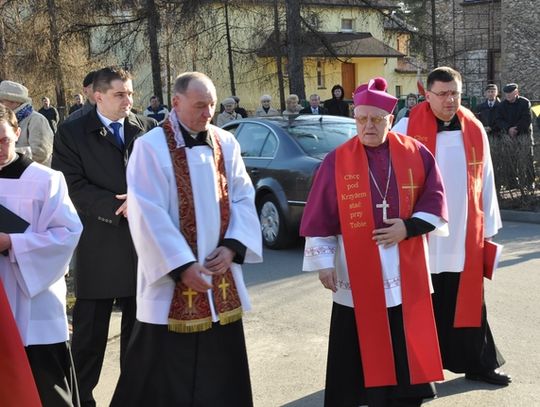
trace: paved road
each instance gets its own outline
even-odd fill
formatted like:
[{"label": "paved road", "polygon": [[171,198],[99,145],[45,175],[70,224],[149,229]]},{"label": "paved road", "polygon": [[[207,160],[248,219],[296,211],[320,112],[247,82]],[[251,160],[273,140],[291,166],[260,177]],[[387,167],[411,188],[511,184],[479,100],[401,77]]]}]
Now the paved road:
[{"label": "paved road", "polygon": [[[286,251],[266,251],[264,264],[244,267],[254,309],[244,317],[255,407],[317,407],[322,405],[331,296],[319,284],[315,275],[301,273],[302,246]],[[434,407],[475,406],[531,407],[540,406],[540,397],[537,392],[540,385],[540,343],[539,339],[540,321],[537,289],[540,285],[540,225],[508,222],[496,240],[505,245],[501,263],[493,282],[486,282],[486,295],[490,322],[497,344],[508,362],[503,368],[514,376],[514,383],[506,388],[498,388],[490,385],[466,381],[460,376],[445,371],[446,381],[437,385],[440,397],[425,404]],[[119,342],[113,338],[109,344],[106,363],[96,395],[99,407],[108,405],[118,374]]]}]

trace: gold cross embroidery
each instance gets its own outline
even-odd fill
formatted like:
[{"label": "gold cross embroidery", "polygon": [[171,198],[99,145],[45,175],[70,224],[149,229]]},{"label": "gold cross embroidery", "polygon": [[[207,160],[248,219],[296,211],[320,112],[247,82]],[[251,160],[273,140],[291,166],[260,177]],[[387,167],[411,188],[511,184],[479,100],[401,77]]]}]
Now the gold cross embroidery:
[{"label": "gold cross embroidery", "polygon": [[415,185],[413,179],[413,175],[412,170],[410,167],[408,170],[409,178],[409,180],[410,184],[404,185],[401,187],[404,189],[409,189],[411,194],[411,202],[413,205],[415,201],[414,198],[415,198],[415,194],[414,190],[420,188],[420,186]]},{"label": "gold cross embroidery", "polygon": [[197,295],[198,295],[198,293],[190,288],[189,287],[187,291],[183,291],[182,294],[183,295],[187,297],[188,297],[188,308],[192,308],[193,306],[193,297]]},{"label": "gold cross embroidery", "polygon": [[227,298],[227,289],[230,285],[230,284],[226,282],[225,278],[223,277],[220,284],[218,286],[222,291],[222,295],[224,300],[228,299]]},{"label": "gold cross embroidery", "polygon": [[468,165],[474,166],[478,165],[482,165],[483,164],[482,161],[476,161],[476,154],[475,149],[476,148],[472,147],[472,157],[473,161],[468,163]]},{"label": "gold cross embroidery", "polygon": [[[478,193],[481,191],[482,185],[480,177],[476,177],[475,170],[473,167],[474,174],[473,172],[472,176],[474,177],[473,186],[474,190]],[[473,146],[472,149],[472,159],[473,161],[468,163],[468,165],[472,166],[481,165],[483,164],[482,161],[477,161],[476,156],[475,148]]]}]

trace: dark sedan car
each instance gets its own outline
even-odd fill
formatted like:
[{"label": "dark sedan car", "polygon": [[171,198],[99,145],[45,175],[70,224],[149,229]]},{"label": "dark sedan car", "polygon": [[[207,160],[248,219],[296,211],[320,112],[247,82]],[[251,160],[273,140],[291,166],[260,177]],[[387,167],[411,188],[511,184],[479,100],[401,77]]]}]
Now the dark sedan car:
[{"label": "dark sedan car", "polygon": [[332,116],[321,116],[304,115],[294,118],[248,118],[229,122],[223,128],[233,133],[240,144],[242,156],[256,190],[256,204],[260,219],[264,243],[268,247],[274,249],[286,247],[298,238],[298,230],[302,214],[315,173],[325,155],[356,134],[356,128],[354,119]]}]

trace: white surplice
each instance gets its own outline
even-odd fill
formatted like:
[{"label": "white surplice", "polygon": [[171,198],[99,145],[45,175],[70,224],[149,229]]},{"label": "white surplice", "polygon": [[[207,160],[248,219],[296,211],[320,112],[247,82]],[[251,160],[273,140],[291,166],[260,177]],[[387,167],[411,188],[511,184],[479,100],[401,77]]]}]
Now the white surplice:
[{"label": "white surplice", "polygon": [[[333,301],[344,306],[353,307],[352,292],[347,268],[345,252],[342,235],[324,237],[306,237],[303,264],[303,271],[316,271],[327,268],[335,268],[337,279],[337,290],[333,295]],[[378,248],[381,264],[386,306],[391,307],[399,305],[402,301],[398,245],[393,245],[386,248],[380,244]],[[447,236],[446,222],[442,218],[426,212],[416,212],[411,216],[424,220],[437,228],[431,233],[437,235]],[[426,257],[427,252],[426,236],[422,236]],[[428,268],[427,257],[425,261]]]},{"label": "white surplice", "polygon": [[[448,208],[449,236],[445,237],[429,236],[429,253],[431,273],[437,274],[444,272],[461,272],[464,266],[465,258],[465,245],[468,207],[467,202],[467,169],[462,130],[437,132],[435,158],[440,170],[445,188]],[[482,197],[484,216],[484,233],[485,239],[494,236],[502,226],[495,187],[493,167],[491,159],[489,144],[485,130],[480,126],[482,134],[484,151]],[[407,134],[409,118],[404,118],[396,124],[392,130],[399,133]]]},{"label": "white surplice", "polygon": [[67,341],[69,337],[66,313],[66,285],[64,277],[67,272],[70,259],[82,232],[82,225],[70,199],[63,174],[33,162],[24,172],[19,179],[0,178],[0,203],[31,224],[24,233],[10,234],[12,245],[8,256],[0,255],[0,275],[24,345],[51,344]]},{"label": "white surplice", "polygon": [[[137,319],[142,322],[166,325],[175,284],[168,272],[192,261],[204,262],[204,258],[218,246],[221,222],[213,150],[208,146],[197,146],[186,149],[186,153],[192,185],[197,227],[197,245],[198,257],[196,258],[179,229],[178,193],[173,166],[163,129],[158,127],[137,139],[127,168],[128,200],[129,205],[128,216],[131,234],[139,257],[137,287]],[[240,154],[240,147],[232,134],[212,125],[221,142],[227,175],[230,209],[230,222],[224,237],[238,240],[246,246],[245,263],[262,262],[262,241],[259,222],[254,203],[254,190]],[[240,264],[233,263],[231,268],[243,309],[250,310],[250,303]],[[208,293],[214,322],[218,320],[209,289]],[[184,144],[177,139],[178,145]],[[211,277],[204,276],[209,282]]]}]

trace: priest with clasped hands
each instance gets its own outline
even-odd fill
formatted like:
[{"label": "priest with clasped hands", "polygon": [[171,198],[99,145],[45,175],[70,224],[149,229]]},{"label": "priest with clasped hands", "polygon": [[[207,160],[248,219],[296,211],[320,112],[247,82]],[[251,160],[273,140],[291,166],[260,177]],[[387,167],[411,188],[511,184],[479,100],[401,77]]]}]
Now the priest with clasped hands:
[{"label": "priest with clasped hands", "polygon": [[420,406],[425,399],[436,396],[432,382],[444,379],[432,306],[428,264],[426,254],[426,233],[447,235],[447,211],[443,184],[433,156],[422,144],[409,137],[389,131],[397,99],[386,92],[387,84],[384,78],[375,78],[357,88],[352,96],[358,135],[327,155],[318,172],[308,199],[301,225],[301,234],[306,237],[303,270],[318,271],[321,284],[333,292],[333,300],[325,390],[325,406]]}]

